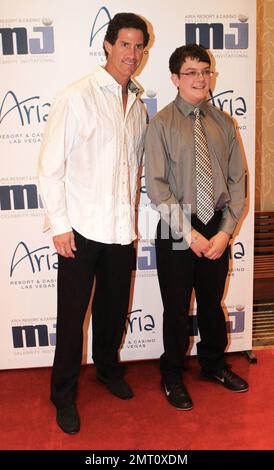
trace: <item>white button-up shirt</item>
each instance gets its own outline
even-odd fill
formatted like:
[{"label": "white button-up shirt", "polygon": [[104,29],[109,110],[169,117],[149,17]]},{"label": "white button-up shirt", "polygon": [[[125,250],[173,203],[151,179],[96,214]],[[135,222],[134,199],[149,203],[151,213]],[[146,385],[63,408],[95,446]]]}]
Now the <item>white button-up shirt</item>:
[{"label": "white button-up shirt", "polygon": [[143,150],[143,144],[146,125],[146,110],[136,95],[137,88],[131,80],[129,88],[126,111],[124,114],[122,99],[122,88],[109,73],[100,66],[96,66],[92,73],[66,88],[57,98],[53,104],[45,131],[39,161],[39,178],[41,194],[47,214],[47,228],[51,227],[54,236],[74,229],[86,238],[105,243],[129,244],[136,238],[135,227],[135,205],[138,169]]}]

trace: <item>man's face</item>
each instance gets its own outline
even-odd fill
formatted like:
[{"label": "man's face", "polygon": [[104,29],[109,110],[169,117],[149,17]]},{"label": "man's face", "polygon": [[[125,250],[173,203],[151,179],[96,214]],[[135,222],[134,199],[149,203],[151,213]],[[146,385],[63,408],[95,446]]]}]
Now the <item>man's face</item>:
[{"label": "man's face", "polygon": [[210,65],[206,62],[202,62],[195,59],[187,58],[185,62],[182,65],[180,71],[180,75],[174,74],[171,75],[171,78],[174,84],[179,90],[179,92],[182,98],[194,105],[198,104],[202,101],[206,99],[209,91],[211,80],[210,69]]},{"label": "man's face", "polygon": [[114,45],[112,45],[106,40],[104,44],[108,54],[106,69],[119,83],[128,81],[138,67],[142,59],[144,51],[144,37],[142,31],[134,28],[123,28],[119,31],[117,39]]}]

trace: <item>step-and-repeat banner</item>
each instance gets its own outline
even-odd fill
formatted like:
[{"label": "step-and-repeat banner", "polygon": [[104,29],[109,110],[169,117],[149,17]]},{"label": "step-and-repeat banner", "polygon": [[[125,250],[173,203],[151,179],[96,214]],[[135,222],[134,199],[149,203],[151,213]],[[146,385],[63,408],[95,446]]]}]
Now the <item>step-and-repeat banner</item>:
[{"label": "step-and-repeat banner", "polygon": [[[87,74],[95,63],[104,64],[102,44],[108,21],[118,11],[132,11],[147,19],[152,36],[149,52],[136,79],[144,89],[143,98],[150,116],[162,108],[176,96],[176,90],[171,83],[167,60],[175,48],[186,43],[200,42],[213,53],[217,76],[210,98],[213,105],[230,114],[237,123],[247,169],[248,208],[232,243],[230,253],[231,263],[224,303],[230,337],[229,351],[250,350],[252,342],[253,228],[253,214],[255,114],[256,0],[194,0],[187,2],[172,0],[159,4],[158,0],[116,1],[81,0],[68,2],[64,0],[1,0],[0,21],[0,290],[1,317],[0,369],[45,366],[52,365],[56,335],[56,291],[57,257],[49,232],[43,233],[44,212],[37,183],[37,161],[44,128],[53,98],[65,85]],[[123,360],[158,358],[162,351],[162,306],[158,284],[153,240],[158,214],[150,208],[146,193],[144,173],[140,179],[140,202],[138,212],[140,239],[138,245],[137,269],[133,277],[134,286],[121,354]],[[84,362],[90,362],[92,336],[88,313],[85,325]],[[198,336],[194,301],[190,317],[193,342],[190,353],[195,354],[195,346]]]}]

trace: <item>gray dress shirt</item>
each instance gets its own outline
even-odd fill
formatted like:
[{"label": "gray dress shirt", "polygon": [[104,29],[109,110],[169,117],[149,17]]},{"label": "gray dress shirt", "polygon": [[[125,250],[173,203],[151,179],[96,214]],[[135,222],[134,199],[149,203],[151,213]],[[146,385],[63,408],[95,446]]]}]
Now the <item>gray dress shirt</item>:
[{"label": "gray dress shirt", "polygon": [[[194,112],[195,106],[185,100],[178,94],[176,99],[155,115],[148,126],[145,145],[145,169],[147,193],[152,202],[152,206],[158,210],[163,218],[170,223],[170,217],[172,213],[178,213],[178,219],[175,224],[176,217],[172,217],[171,228],[173,232],[183,232],[183,204],[191,204],[191,213],[196,215],[196,182],[194,136]],[[199,104],[202,122],[206,133],[211,161],[213,174],[215,209],[223,212],[219,229],[231,235],[243,211],[245,202],[245,175],[240,148],[233,121],[230,116],[204,101]]]}]

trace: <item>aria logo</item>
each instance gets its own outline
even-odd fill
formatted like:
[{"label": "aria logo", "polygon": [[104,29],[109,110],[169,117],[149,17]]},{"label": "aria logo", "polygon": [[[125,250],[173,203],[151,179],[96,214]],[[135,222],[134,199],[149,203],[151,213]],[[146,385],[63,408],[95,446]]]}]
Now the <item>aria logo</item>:
[{"label": "aria logo", "polygon": [[[94,39],[101,30],[106,27],[111,19],[111,16],[108,10],[105,6],[102,6],[97,13],[94,20],[91,31],[90,37],[90,41],[89,45],[90,47],[93,45]],[[101,26],[98,24],[103,15],[105,17]]]},{"label": "aria logo", "polygon": [[40,96],[36,95],[22,98],[17,96],[15,92],[10,89],[5,95],[2,101],[0,95],[0,126],[4,120],[10,117],[13,121],[22,126],[29,126],[29,125],[47,121],[48,114],[48,110],[51,104],[47,102],[41,102]]}]

